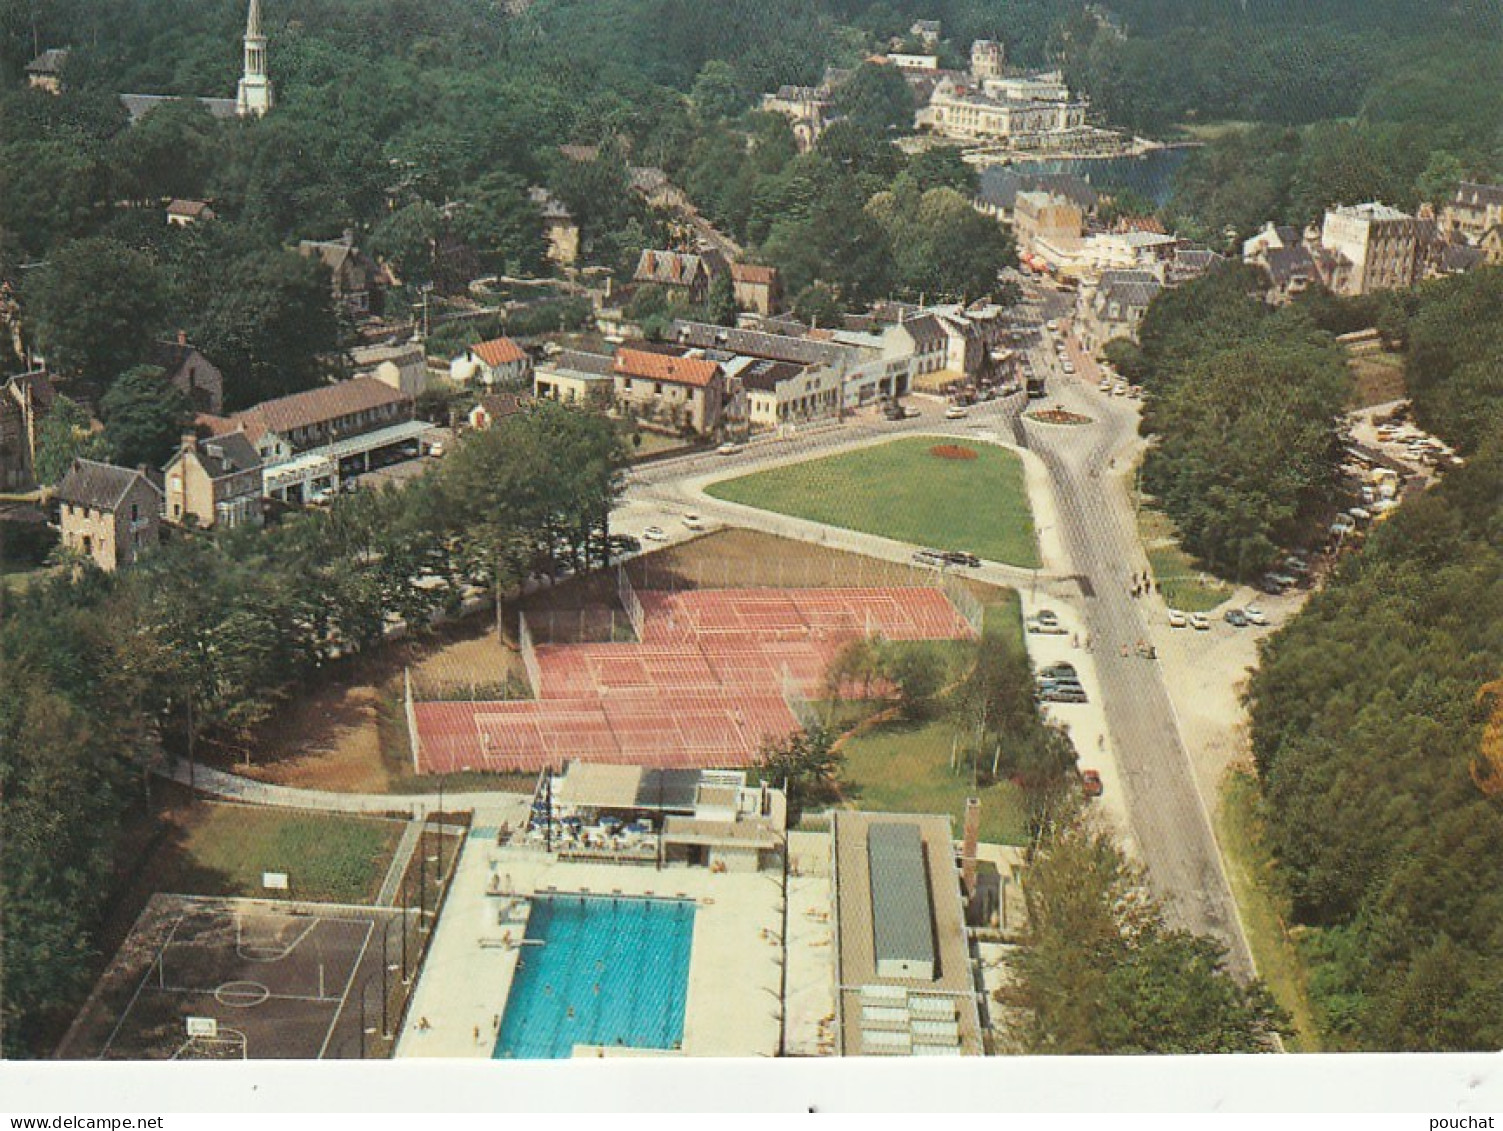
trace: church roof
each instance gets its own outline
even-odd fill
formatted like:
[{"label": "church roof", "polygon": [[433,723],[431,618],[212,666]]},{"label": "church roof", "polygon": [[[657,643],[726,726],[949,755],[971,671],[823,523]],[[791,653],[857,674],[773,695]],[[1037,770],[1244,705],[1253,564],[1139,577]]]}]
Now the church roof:
[{"label": "church roof", "polygon": [[234,98],[197,98],[168,95],[138,94],[123,94],[119,96],[129,116],[130,124],[135,125],[150,112],[163,104],[178,101],[189,101],[196,102],[208,110],[211,115],[219,119],[229,119],[237,116],[237,104]]}]

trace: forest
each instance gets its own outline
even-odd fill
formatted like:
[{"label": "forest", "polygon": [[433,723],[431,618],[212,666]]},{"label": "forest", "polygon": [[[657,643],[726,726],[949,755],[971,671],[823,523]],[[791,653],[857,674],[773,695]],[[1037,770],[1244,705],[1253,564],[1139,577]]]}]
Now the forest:
[{"label": "forest", "polygon": [[1328,520],[1337,492],[1344,445],[1341,419],[1351,389],[1343,350],[1299,304],[1276,311],[1262,300],[1257,270],[1233,263],[1183,287],[1163,291],[1151,305],[1140,329],[1141,348],[1113,351],[1137,369],[1148,395],[1140,429],[1155,440],[1141,467],[1141,487],[1176,522],[1184,547],[1220,576],[1251,581],[1272,565],[1280,552],[1311,543]]},{"label": "forest", "polygon": [[1267,642],[1247,696],[1265,811],[1322,1025],[1331,1048],[1421,1051],[1495,1049],[1503,1040],[1503,878],[1494,865],[1503,847],[1497,682],[1503,673],[1503,387],[1497,375],[1503,343],[1503,271],[1423,285],[1407,301],[1403,324],[1408,378],[1417,420],[1463,450],[1467,462],[1383,524],[1290,625]]}]

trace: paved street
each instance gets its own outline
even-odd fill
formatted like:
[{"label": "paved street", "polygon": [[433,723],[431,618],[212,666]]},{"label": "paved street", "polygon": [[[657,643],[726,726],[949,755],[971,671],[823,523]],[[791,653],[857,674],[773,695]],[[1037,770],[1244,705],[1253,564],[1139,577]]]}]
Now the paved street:
[{"label": "paved street", "polygon": [[[1130,596],[1131,576],[1146,568],[1123,478],[1136,444],[1137,403],[1096,393],[1098,375],[1091,360],[1072,348],[1077,375],[1064,377],[1047,342],[1033,355],[1036,368],[1048,374],[1048,393],[1040,405],[1059,405],[1092,418],[1090,426],[1055,426],[1026,422],[1022,396],[973,407],[965,421],[944,421],[939,401],[910,397],[922,418],[888,423],[871,409],[837,429],[753,444],[734,457],[707,453],[634,471],[620,518],[622,530],[636,535],[648,525],[659,525],[673,541],[692,536],[681,520],[694,512],[709,526],[736,525],[895,561],[907,561],[913,546],[721,502],[702,493],[707,482],[919,432],[1013,443],[1023,449],[1045,566],[1037,573],[989,562],[973,574],[980,580],[1019,588],[1029,609],[1045,597],[1089,638],[1098,685],[1092,695],[1104,705],[1111,751],[1090,752],[1096,727],[1071,725],[1085,764],[1103,764],[1109,789],[1120,783],[1132,842],[1175,924],[1225,940],[1233,969],[1250,975],[1252,964],[1210,824],[1159,663],[1136,655],[1137,643],[1152,640],[1146,618],[1150,602]],[[1042,320],[1068,316],[1072,296],[1045,291],[1033,304]]]},{"label": "paved street", "polygon": [[1098,377],[1091,360],[1072,349],[1077,375],[1069,380],[1053,369],[1053,360],[1039,356],[1035,363],[1051,365],[1049,402],[1094,418],[1092,426],[1070,427],[1024,424],[1027,441],[1049,470],[1066,548],[1076,570],[1090,579],[1094,596],[1082,600],[1081,609],[1091,640],[1117,762],[1123,775],[1134,838],[1155,889],[1168,900],[1171,921],[1197,932],[1214,934],[1229,945],[1231,967],[1244,974],[1252,973],[1252,963],[1212,831],[1206,801],[1200,793],[1158,662],[1138,656],[1137,643],[1151,639],[1145,615],[1149,602],[1131,597],[1131,576],[1146,569],[1123,476],[1135,443],[1137,414],[1134,402],[1099,395],[1093,390]]}]

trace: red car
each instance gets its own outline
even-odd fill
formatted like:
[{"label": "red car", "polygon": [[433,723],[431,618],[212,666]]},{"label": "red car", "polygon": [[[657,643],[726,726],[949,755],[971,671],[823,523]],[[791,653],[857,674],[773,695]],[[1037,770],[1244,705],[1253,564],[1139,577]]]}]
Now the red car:
[{"label": "red car", "polygon": [[1081,779],[1084,795],[1088,797],[1097,797],[1102,795],[1104,787],[1099,772],[1091,769],[1081,771]]}]

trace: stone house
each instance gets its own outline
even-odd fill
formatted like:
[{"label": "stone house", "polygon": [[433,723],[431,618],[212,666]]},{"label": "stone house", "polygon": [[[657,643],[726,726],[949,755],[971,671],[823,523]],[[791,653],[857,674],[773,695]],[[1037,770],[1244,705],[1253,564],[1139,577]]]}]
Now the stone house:
[{"label": "stone house", "polygon": [[180,331],[174,342],[155,344],[150,361],[162,369],[169,382],[186,395],[195,413],[219,414],[222,410],[224,383],[223,373],[188,341],[185,333]]},{"label": "stone house", "polygon": [[703,303],[717,274],[718,263],[709,255],[653,249],[645,249],[640,256],[633,278],[634,284],[659,286],[692,305],[699,305]]},{"label": "stone house", "polygon": [[331,273],[331,296],[357,318],[382,313],[384,290],[392,281],[385,270],[355,245],[353,230],[347,230],[341,239],[329,241],[302,240],[297,251],[306,258],[315,258]]},{"label": "stone house", "polygon": [[779,274],[776,267],[751,264],[733,263],[730,267],[734,298],[737,306],[744,310],[753,311],[764,316],[770,315],[780,308],[782,300]]},{"label": "stone house", "polygon": [[59,523],[63,546],[93,560],[102,569],[109,572],[131,564],[159,542],[162,493],[143,470],[133,470],[90,460],[78,459],[56,488],[55,497],[59,505]]},{"label": "stone house", "polygon": [[611,355],[563,349],[535,369],[533,386],[534,396],[564,403],[608,407],[614,395],[613,359]]},{"label": "stone house", "polygon": [[357,346],[349,352],[356,371],[355,376],[369,376],[408,396],[416,398],[425,390],[428,374],[426,353],[420,343],[410,342],[394,345]]},{"label": "stone house", "polygon": [[687,427],[700,434],[710,433],[719,425],[726,400],[726,386],[722,365],[708,359],[648,349],[645,342],[618,349],[614,357],[615,399],[618,405],[650,420],[678,429]]},{"label": "stone house", "polygon": [[180,450],[165,467],[164,505],[167,521],[184,525],[191,517],[201,529],[228,528],[246,524],[259,525],[262,519],[263,464],[255,447],[243,432],[238,431],[202,440],[192,434],[185,435]]},{"label": "stone house", "polygon": [[1443,206],[1440,217],[1441,230],[1448,236],[1461,238],[1473,243],[1480,242],[1489,230],[1503,222],[1503,185],[1494,185],[1471,182],[1463,182],[1449,201]]},{"label": "stone house", "polygon": [[1109,341],[1119,338],[1136,340],[1139,325],[1154,297],[1163,289],[1163,285],[1153,273],[1143,270],[1110,270],[1103,273],[1095,285],[1084,288],[1078,295],[1075,328],[1086,350],[1096,350]]}]

